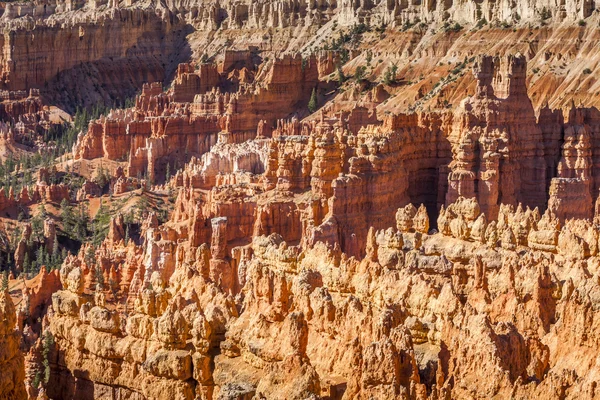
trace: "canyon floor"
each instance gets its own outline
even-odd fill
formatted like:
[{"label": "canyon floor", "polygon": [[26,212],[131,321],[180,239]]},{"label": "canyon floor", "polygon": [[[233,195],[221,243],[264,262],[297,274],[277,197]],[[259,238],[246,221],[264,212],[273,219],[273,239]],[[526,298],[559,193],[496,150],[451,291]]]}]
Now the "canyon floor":
[{"label": "canyon floor", "polygon": [[51,399],[160,400],[449,399],[600,399],[600,48],[600,5],[594,0],[335,1],[249,0],[31,0],[0,3],[0,282],[0,400]]}]

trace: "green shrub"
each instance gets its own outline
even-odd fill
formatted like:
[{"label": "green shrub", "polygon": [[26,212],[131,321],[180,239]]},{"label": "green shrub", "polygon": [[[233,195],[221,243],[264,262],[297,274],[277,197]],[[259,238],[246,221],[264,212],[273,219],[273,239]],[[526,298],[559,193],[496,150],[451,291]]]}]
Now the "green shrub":
[{"label": "green shrub", "polygon": [[317,110],[318,106],[318,101],[316,88],[313,88],[313,90],[310,99],[308,103],[308,108],[311,114],[315,112]]}]

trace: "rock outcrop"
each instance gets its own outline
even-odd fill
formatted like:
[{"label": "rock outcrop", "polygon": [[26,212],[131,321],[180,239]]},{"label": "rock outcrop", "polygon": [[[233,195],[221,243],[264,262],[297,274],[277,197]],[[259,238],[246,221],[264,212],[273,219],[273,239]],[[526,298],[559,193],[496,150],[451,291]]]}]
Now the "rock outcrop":
[{"label": "rock outcrop", "polygon": [[[0,39],[0,153],[4,190],[0,189],[0,256],[6,255],[13,274],[41,270],[31,281],[10,279],[20,289],[0,292],[0,398],[239,399],[589,399],[598,398],[600,327],[595,311],[600,307],[600,117],[596,76],[598,17],[593,1],[541,2],[523,1],[369,2],[203,1],[38,1],[0,5],[3,35]],[[80,110],[73,126],[55,104],[72,112],[76,105],[95,105],[92,117]]]},{"label": "rock outcrop", "polygon": [[2,356],[0,360],[0,367],[2,371],[0,375],[0,398],[20,400],[28,398],[25,389],[25,376],[24,357],[19,348],[21,340],[20,333],[17,329],[17,316],[15,307],[8,291],[3,289],[0,292],[0,346],[2,350]]},{"label": "rock outcrop", "polygon": [[[62,289],[53,294],[48,328],[56,340],[57,355],[47,392],[50,397],[92,398],[99,393],[114,393],[122,397],[161,398],[382,398],[521,398],[594,396],[596,330],[592,311],[596,302],[599,237],[591,217],[598,213],[594,163],[597,110],[574,107],[565,120],[549,109],[536,114],[526,92],[524,56],[478,57],[473,67],[477,89],[453,111],[389,115],[377,120],[363,107],[348,113],[326,109],[309,118],[284,118],[259,107],[278,100],[289,115],[295,102],[305,103],[317,69],[292,56],[257,67],[252,82],[224,94],[202,86],[203,79],[223,79],[231,83],[224,66],[193,72],[187,65],[180,68],[177,86],[164,93],[159,85],[147,85],[133,107],[91,123],[88,131],[81,135],[74,154],[80,158],[123,159],[123,149],[136,149],[127,162],[128,174],[145,167],[144,173],[158,180],[165,158],[183,167],[166,183],[177,195],[172,213],[163,224],[151,212],[140,228],[140,240],[126,242],[123,215],[113,216],[104,242],[96,248],[86,244],[76,256],[68,256],[60,270]],[[175,129],[196,118],[211,122],[214,132]],[[276,94],[290,76],[296,86],[293,93]],[[183,146],[154,147],[156,143],[182,140]],[[189,149],[189,158],[167,152],[172,149]],[[201,150],[196,146],[203,135],[207,138]],[[256,109],[246,96],[257,97]]]}]

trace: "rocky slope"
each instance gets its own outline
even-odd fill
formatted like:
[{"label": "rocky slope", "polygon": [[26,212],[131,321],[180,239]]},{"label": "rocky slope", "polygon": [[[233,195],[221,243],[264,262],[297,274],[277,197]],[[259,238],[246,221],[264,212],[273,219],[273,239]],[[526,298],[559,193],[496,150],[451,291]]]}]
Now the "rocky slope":
[{"label": "rocky slope", "polygon": [[0,327],[0,337],[2,352],[0,367],[2,368],[2,372],[0,380],[0,398],[5,399],[23,399],[27,398],[25,388],[24,358],[19,349],[20,337],[20,333],[17,329],[16,325],[17,321],[15,307],[11,298],[7,290],[3,290],[0,294],[0,313],[2,324]]},{"label": "rocky slope", "polygon": [[[367,66],[367,77],[379,81],[389,66],[395,64],[404,89],[386,106],[388,110],[435,107],[447,101],[454,105],[472,91],[474,82],[464,71],[465,62],[483,51],[491,55],[521,52],[532,60],[529,69],[533,102],[537,110],[547,102],[553,107],[564,107],[571,101],[596,101],[598,90],[594,77],[582,72],[594,68],[598,57],[596,49],[598,17],[592,0],[567,1],[466,2],[301,2],[271,1],[263,3],[218,1],[93,1],[7,3],[2,8],[1,24],[7,33],[0,39],[2,48],[0,81],[3,89],[16,90],[39,88],[50,101],[72,110],[78,105],[121,102],[133,96],[145,83],[172,79],[178,64],[191,58],[216,57],[226,48],[241,49],[255,48],[272,56],[283,51],[302,51],[306,56],[324,48],[337,48],[349,38],[357,50],[343,59],[343,70],[350,74],[359,66]],[[370,28],[365,34],[344,36],[359,24]]]},{"label": "rocky slope", "polygon": [[[545,2],[284,2],[111,1],[6,3],[2,5],[0,136],[0,181],[0,263],[7,272],[0,295],[0,367],[0,399],[516,399],[597,399],[600,325],[595,320],[600,290],[600,118],[596,68],[599,15],[593,1]],[[73,119],[55,109],[98,104],[93,119],[79,108]]]},{"label": "rocky slope", "polygon": [[[160,225],[153,214],[143,224],[139,243],[125,242],[122,216],[113,217],[108,237],[89,259],[84,248],[77,257],[68,257],[61,270],[62,289],[53,295],[49,329],[55,337],[57,351],[47,395],[53,398],[103,398],[109,396],[153,398],[500,398],[594,398],[595,392],[594,316],[598,236],[594,222],[598,189],[593,173],[596,109],[574,108],[563,113],[545,108],[537,116],[526,92],[526,57],[519,55],[496,58],[482,55],[472,63],[477,90],[452,111],[391,115],[378,122],[364,109],[338,113],[318,112],[316,119],[264,120],[256,108],[261,104],[242,101],[285,77],[288,87],[311,81],[319,60],[308,60],[301,74],[276,72],[301,65],[301,58],[276,59],[259,67],[253,81],[225,94],[197,94],[191,103],[179,103],[190,86],[175,86],[166,93],[146,87],[132,109],[93,123],[74,149],[75,157],[123,157],[112,152],[131,149],[126,170],[144,167],[143,175],[159,179],[162,156],[185,162],[185,157],[132,147],[155,140],[186,140],[166,149],[186,149],[191,159],[166,185],[179,193],[169,221]],[[176,134],[154,129],[197,114],[216,125]],[[209,78],[181,67],[176,82],[189,80]],[[271,90],[284,115],[289,93]],[[247,74],[218,64],[219,77]],[[154,114],[153,123],[132,127]],[[139,153],[157,157],[135,162]],[[200,138],[209,146],[197,148]],[[127,144],[113,146],[115,138]]]}]

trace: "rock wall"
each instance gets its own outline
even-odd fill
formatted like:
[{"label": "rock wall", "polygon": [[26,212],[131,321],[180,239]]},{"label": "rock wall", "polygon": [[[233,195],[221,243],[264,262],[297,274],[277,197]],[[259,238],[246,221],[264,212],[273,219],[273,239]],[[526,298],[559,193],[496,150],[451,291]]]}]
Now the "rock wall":
[{"label": "rock wall", "polygon": [[[105,104],[140,91],[131,107],[109,111],[80,133],[72,154],[77,164],[105,158],[118,170],[108,186],[113,197],[142,187],[142,195],[177,196],[166,223],[150,211],[133,239],[128,239],[125,215],[112,215],[107,237],[98,247],[88,243],[64,261],[60,273],[43,271],[40,285],[29,289],[17,317],[6,294],[0,294],[0,340],[6,341],[0,397],[24,399],[24,373],[14,323],[38,324],[57,341],[49,360],[50,378],[38,398],[219,399],[309,399],[597,398],[599,328],[595,316],[599,280],[600,162],[600,112],[576,103],[592,104],[598,92],[593,73],[597,35],[594,1],[335,2],[140,2],[91,1],[2,4],[2,80],[0,140],[11,145],[49,124],[49,113],[39,93],[61,103]],[[51,185],[44,170],[35,186],[16,192],[0,190],[0,210],[72,198],[66,185]],[[28,326],[22,334],[30,350],[28,365],[39,359],[41,342]],[[77,203],[103,194],[100,188],[87,181],[76,196]],[[31,229],[26,230],[16,244],[15,261],[22,266]],[[49,250],[58,238],[54,222],[44,221],[44,243]]]},{"label": "rock wall", "polygon": [[[129,148],[128,175],[162,179],[167,165],[181,165],[196,156],[175,182],[187,190],[210,189],[202,215],[207,219],[220,216],[237,219],[241,203],[248,214],[242,228],[229,240],[246,238],[249,232],[264,234],[279,232],[288,240],[313,244],[319,241],[338,244],[348,254],[363,255],[369,226],[382,229],[393,224],[395,210],[411,202],[425,205],[430,215],[436,217],[440,206],[452,203],[459,197],[475,197],[487,218],[496,219],[501,204],[521,204],[544,211],[548,206],[562,222],[567,217],[591,218],[592,203],[598,196],[598,179],[592,167],[596,162],[597,110],[572,107],[566,118],[548,109],[541,110],[537,116],[527,95],[525,73],[527,66],[524,56],[478,57],[472,69],[477,82],[475,95],[465,99],[455,111],[423,112],[385,116],[382,121],[366,116],[368,109],[358,108],[349,113],[320,112],[320,116],[301,122],[296,119],[280,122],[276,118],[305,103],[316,72],[311,60],[302,70],[300,57],[276,60],[260,67],[253,83],[233,93],[197,93],[193,103],[173,102],[179,88],[164,93],[158,85],[147,85],[133,109],[112,112],[108,117],[91,123],[87,133],[80,137],[73,154],[79,158],[103,157],[114,160],[124,160]],[[273,207],[286,209],[286,223],[265,221],[266,215],[273,215]],[[272,108],[276,101],[280,106],[278,113],[268,112],[265,104]],[[291,84],[285,93],[279,96],[281,86]],[[310,190],[310,200],[297,195]],[[179,73],[189,76],[188,68],[183,66]],[[242,170],[250,174],[240,178]]]},{"label": "rock wall", "polygon": [[[597,98],[594,81],[580,76],[596,56],[592,48],[597,38],[593,31],[595,2],[591,0],[560,2],[554,0],[509,2],[477,1],[455,2],[352,2],[292,3],[285,1],[273,1],[256,4],[249,2],[205,2],[172,0],[160,2],[120,1],[59,1],[6,4],[0,23],[8,34],[2,36],[1,80],[3,88],[12,90],[38,88],[53,102],[73,111],[76,105],[119,104],[132,97],[147,83],[158,81],[168,83],[174,78],[179,63],[221,57],[226,49],[263,52],[263,58],[274,58],[287,51],[302,51],[305,55],[320,54],[319,71],[324,77],[335,70],[341,54],[324,55],[322,51],[338,38],[338,25],[345,33],[359,26],[368,27],[369,39],[350,52],[350,73],[359,65],[365,66],[367,54],[377,62],[369,72],[370,78],[382,78],[387,68],[393,63],[409,87],[388,107],[405,110],[415,106],[425,109],[439,103],[459,101],[474,84],[463,79],[447,79],[436,90],[434,81],[419,79],[421,74],[439,78],[449,78],[456,66],[478,53],[501,54],[521,52],[533,60],[529,72],[542,70],[543,74],[533,73],[530,78],[535,84],[534,106],[537,110],[550,101],[554,107],[564,107],[572,100],[592,100]],[[196,88],[199,83],[191,75],[175,84]],[[568,74],[559,73],[564,60],[573,65]],[[495,45],[488,49],[481,45],[482,40]],[[569,29],[559,28],[564,21]],[[373,47],[374,39],[382,45]]]},{"label": "rock wall", "polygon": [[[596,226],[600,205],[595,174],[598,110],[574,107],[563,112],[544,108],[536,115],[526,90],[526,60],[520,55],[504,57],[479,56],[474,62],[475,92],[455,110],[389,115],[378,120],[367,106],[348,113],[324,109],[306,118],[281,119],[248,102],[249,95],[288,105],[307,99],[306,72],[299,57],[274,61],[256,69],[252,83],[237,87],[234,93],[203,92],[194,96],[193,108],[173,100],[175,89],[164,93],[159,85],[146,86],[135,107],[92,123],[75,148],[76,157],[116,157],[127,142],[135,147],[139,165],[156,163],[154,143],[174,135],[168,133],[172,119],[212,117],[219,129],[210,143],[165,184],[178,194],[169,220],[161,225],[152,213],[141,226],[141,245],[124,242],[124,218],[113,216],[107,239],[96,249],[85,244],[77,256],[69,256],[61,268],[62,289],[53,294],[48,320],[57,345],[48,396],[90,398],[113,395],[132,398],[258,398],[281,399],[332,398],[342,399],[559,398],[595,398],[597,329],[595,315],[600,242]],[[279,93],[289,75],[297,77],[295,93]],[[143,118],[147,130],[139,131],[144,140],[131,136],[136,122]],[[182,84],[185,97],[204,88]],[[105,131],[111,120],[130,127]],[[190,78],[195,73],[182,66],[180,73]],[[250,120],[248,110],[258,114]]]},{"label": "rock wall", "polygon": [[[133,109],[113,111],[107,116],[91,123],[86,133],[81,135],[74,149],[74,157],[84,159],[104,158],[121,161],[128,159],[127,176],[147,175],[150,180],[163,180],[167,164],[173,167],[177,164],[181,166],[193,156],[199,156],[205,153],[216,143],[241,142],[257,135],[257,126],[261,121],[268,126],[274,124],[276,120],[305,107],[313,87],[317,85],[318,75],[315,58],[304,61],[300,55],[287,56],[265,63],[258,71],[254,82],[245,84],[236,91],[223,93],[213,89],[207,93],[205,88],[218,78],[214,68],[201,66],[198,72],[190,72],[186,65],[180,67],[174,88],[163,94],[161,84],[145,85]],[[207,83],[191,86],[179,82],[193,80]],[[223,70],[224,76],[238,71]],[[180,101],[193,97],[193,102]]]},{"label": "rock wall", "polygon": [[136,8],[132,9],[110,9],[99,12],[86,12],[70,17],[64,14],[54,15],[50,18],[33,21],[25,19],[5,19],[4,23],[7,33],[0,38],[2,50],[0,77],[1,87],[10,90],[28,90],[32,88],[39,88],[56,103],[72,108],[77,104],[83,105],[110,104],[115,100],[131,97],[144,82],[163,81],[174,72],[178,61],[184,61],[191,53],[185,43],[185,25],[167,11]]},{"label": "rock wall", "polygon": [[16,326],[17,320],[16,310],[12,300],[7,290],[1,290],[0,295],[0,342],[2,350],[2,357],[0,361],[0,368],[2,368],[2,373],[0,376],[0,398],[20,400],[19,399],[28,399],[24,384],[25,376],[24,357],[20,350],[21,335]]}]

